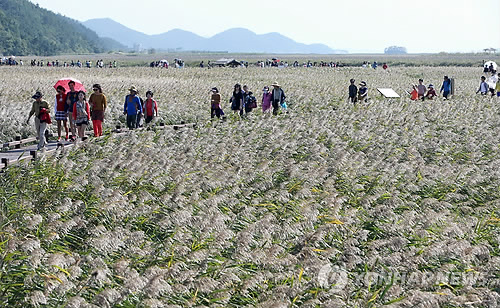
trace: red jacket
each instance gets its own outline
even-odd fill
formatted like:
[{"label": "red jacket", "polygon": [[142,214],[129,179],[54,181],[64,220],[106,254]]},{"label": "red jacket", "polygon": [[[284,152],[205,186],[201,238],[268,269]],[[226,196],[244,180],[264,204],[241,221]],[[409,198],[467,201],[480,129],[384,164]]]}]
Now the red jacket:
[{"label": "red jacket", "polygon": [[155,100],[151,99],[151,102],[149,99],[145,99],[147,100],[144,102],[145,115],[149,117],[154,115],[154,110],[156,113],[156,114],[158,113],[157,104]]}]

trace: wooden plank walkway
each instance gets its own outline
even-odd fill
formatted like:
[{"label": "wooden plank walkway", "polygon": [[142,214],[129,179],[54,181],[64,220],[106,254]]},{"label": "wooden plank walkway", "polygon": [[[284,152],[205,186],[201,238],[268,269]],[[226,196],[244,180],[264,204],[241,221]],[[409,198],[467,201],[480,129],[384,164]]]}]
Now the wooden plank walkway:
[{"label": "wooden plank walkway", "polygon": [[0,169],[5,168],[10,165],[27,159],[36,159],[37,154],[44,153],[50,153],[62,148],[67,148],[72,147],[75,143],[68,141],[63,141],[59,142],[50,140],[43,151],[37,151],[37,144],[28,145],[23,147],[9,150],[4,152],[0,152]]},{"label": "wooden plank walkway", "polygon": [[[0,152],[0,170],[18,162],[28,159],[36,159],[38,154],[39,155],[55,153],[58,149],[66,150],[74,146],[76,143],[69,141],[49,141],[44,150],[42,151],[37,151],[37,140],[34,136],[23,140],[17,137],[15,141],[3,144],[3,149],[14,147],[16,148]],[[183,124],[153,126],[156,129],[161,129],[171,127],[175,130],[178,130],[185,127],[189,127],[196,128],[196,123],[181,123]],[[124,135],[130,132],[130,129],[117,127],[118,128],[111,133],[118,135]],[[133,130],[141,131],[148,128],[142,127]],[[83,140],[78,142],[84,142]]]}]

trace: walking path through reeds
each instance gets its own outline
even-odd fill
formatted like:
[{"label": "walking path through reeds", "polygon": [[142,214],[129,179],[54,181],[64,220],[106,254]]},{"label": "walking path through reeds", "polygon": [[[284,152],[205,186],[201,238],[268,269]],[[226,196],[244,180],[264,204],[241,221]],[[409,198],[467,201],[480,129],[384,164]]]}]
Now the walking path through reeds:
[{"label": "walking path through reeds", "polygon": [[[63,151],[74,146],[76,143],[69,141],[49,141],[43,151],[37,151],[37,137],[32,137],[24,139],[17,137],[15,141],[2,144],[2,151],[0,151],[0,170],[5,168],[13,164],[29,159],[36,159],[38,154],[52,154],[59,150]],[[154,126],[154,128],[162,128],[171,127],[175,130],[185,127],[195,127],[196,123],[184,123],[173,125],[165,125],[161,122],[158,126]],[[131,131],[126,128],[122,128],[118,127],[110,133],[115,134],[126,134]],[[136,129],[139,130],[149,129],[153,127],[143,127]]]}]

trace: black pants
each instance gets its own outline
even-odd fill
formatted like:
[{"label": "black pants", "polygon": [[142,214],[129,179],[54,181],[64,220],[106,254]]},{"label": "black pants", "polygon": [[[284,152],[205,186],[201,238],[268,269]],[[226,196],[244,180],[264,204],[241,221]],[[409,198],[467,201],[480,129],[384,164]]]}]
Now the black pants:
[{"label": "black pants", "polygon": [[211,108],[211,118],[215,118],[213,117],[217,116],[217,118],[220,118],[221,114],[221,109],[219,108]]},{"label": "black pants", "polygon": [[127,115],[127,127],[130,129],[132,129],[136,127],[136,121],[137,115],[135,114],[131,114],[133,115]]},{"label": "black pants", "polygon": [[277,115],[279,111],[280,106],[280,102],[278,101],[272,101],[273,111],[273,115]]}]

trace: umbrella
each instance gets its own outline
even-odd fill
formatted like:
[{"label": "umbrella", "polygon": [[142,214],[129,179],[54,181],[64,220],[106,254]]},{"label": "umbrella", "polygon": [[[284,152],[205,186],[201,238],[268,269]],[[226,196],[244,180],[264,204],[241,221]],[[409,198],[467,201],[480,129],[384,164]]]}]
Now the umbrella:
[{"label": "umbrella", "polygon": [[82,82],[76,79],[72,78],[63,78],[59,80],[58,80],[54,87],[56,90],[58,86],[62,86],[65,88],[66,92],[69,92],[70,90],[68,83],[70,81],[74,81],[75,83],[75,87],[74,85],[75,91],[82,91],[86,92],[85,87],[84,87]]}]

